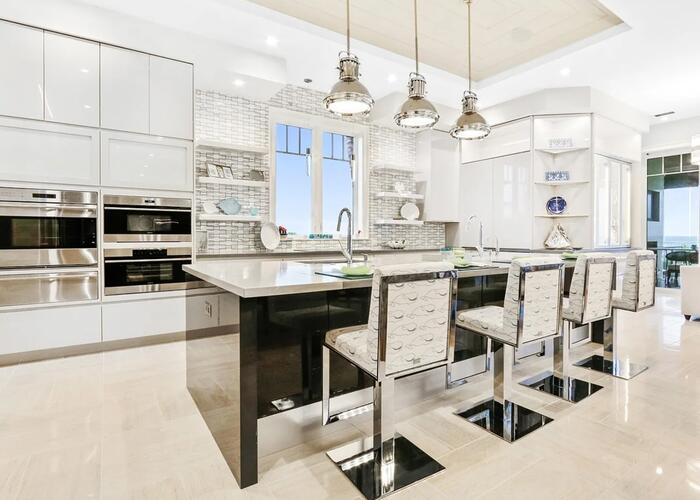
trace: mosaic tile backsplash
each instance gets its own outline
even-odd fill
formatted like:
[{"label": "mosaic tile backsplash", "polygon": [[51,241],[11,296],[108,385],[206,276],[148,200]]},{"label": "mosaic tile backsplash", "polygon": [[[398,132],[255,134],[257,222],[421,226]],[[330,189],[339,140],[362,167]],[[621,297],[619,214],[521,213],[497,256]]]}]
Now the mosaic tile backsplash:
[{"label": "mosaic tile backsplash", "polygon": [[[384,242],[394,239],[407,239],[407,248],[441,248],[445,241],[445,229],[443,223],[426,223],[422,226],[404,226],[374,225],[375,220],[395,218],[405,200],[376,198],[376,192],[393,191],[394,182],[402,181],[410,191],[415,189],[414,173],[410,172],[374,169],[384,164],[416,165],[416,141],[413,133],[369,124],[365,118],[349,120],[369,125],[369,234],[355,242],[355,248],[368,250],[384,248]],[[323,93],[288,84],[266,103],[207,91],[195,91],[195,134],[197,138],[267,147],[269,140],[269,109],[273,107],[329,117],[329,113],[322,106]],[[240,222],[214,222],[197,220],[196,227],[198,232],[205,231],[207,235],[207,249],[199,252],[209,255],[229,254],[273,253],[263,247],[259,237],[260,223]],[[242,215],[257,211],[265,219],[270,216],[269,188],[196,183],[197,214],[203,213],[202,202],[217,203],[225,198],[234,197],[240,202]],[[268,155],[229,151],[211,151],[198,149],[195,154],[196,177],[206,176],[206,163],[231,166],[235,179],[248,179],[251,169],[262,170],[268,180],[270,168]],[[276,252],[338,250],[338,241],[300,240],[283,240]]]}]

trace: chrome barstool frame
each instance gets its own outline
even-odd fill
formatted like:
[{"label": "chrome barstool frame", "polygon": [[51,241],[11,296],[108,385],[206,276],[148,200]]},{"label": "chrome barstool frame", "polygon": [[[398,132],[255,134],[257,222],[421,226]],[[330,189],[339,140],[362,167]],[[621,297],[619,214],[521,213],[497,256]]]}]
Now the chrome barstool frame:
[{"label": "chrome barstool frame", "polygon": [[[562,302],[561,297],[564,285],[563,263],[527,265],[520,269],[518,298],[519,306],[516,340],[514,344],[504,342],[477,331],[472,332],[487,337],[491,346],[489,354],[493,380],[493,396],[478,403],[459,408],[455,414],[484,429],[507,442],[511,443],[540,428],[553,421],[553,419],[512,401],[512,369],[515,357],[515,347],[521,344],[523,332],[523,313],[525,305],[525,282],[527,273],[559,269],[559,280],[557,308],[558,323],[561,323]],[[555,336],[554,334],[532,341],[539,342]]]},{"label": "chrome barstool frame", "polygon": [[[354,365],[375,380],[372,402],[333,414],[330,407],[330,351],[334,352],[347,359],[345,355],[324,342],[322,349],[322,424],[325,425],[373,410],[373,436],[350,443],[328,452],[326,454],[367,499],[380,498],[441,471],[445,468],[408,440],[395,431],[394,414],[394,380],[445,366],[449,381],[450,375],[450,366],[454,358],[456,321],[456,299],[458,283],[457,270],[410,274],[382,276],[379,287],[378,346],[376,375],[359,366]],[[425,281],[435,279],[450,279],[449,308],[449,325],[445,359],[418,367],[386,376],[388,323],[388,294],[390,285],[418,281]],[[345,332],[367,329],[367,324],[340,329]]]},{"label": "chrome barstool frame", "polygon": [[[655,303],[655,287],[651,304],[644,307],[639,308],[639,297],[638,288],[635,301],[634,309],[622,309],[613,306],[612,315],[603,322],[603,355],[595,354],[575,363],[576,366],[608,374],[620,379],[629,380],[646,370],[648,366],[630,362],[629,360],[623,362],[619,357],[618,343],[617,318],[620,310],[638,312],[653,307]],[[645,260],[656,260],[655,254],[638,256],[638,260],[636,272],[636,282],[638,287],[640,282],[641,262]]]},{"label": "chrome barstool frame", "polygon": [[[584,284],[583,302],[584,306],[577,322],[562,318],[561,325],[561,335],[553,339],[553,369],[538,374],[521,381],[520,385],[544,392],[573,403],[578,403],[603,388],[602,386],[570,376],[570,333],[573,328],[609,318],[612,313],[612,298],[615,285],[616,269],[616,261],[614,257],[587,257],[583,280]],[[596,264],[612,264],[608,301],[609,306],[606,314],[593,318],[586,318],[586,323],[583,323],[588,302],[590,267]]]}]

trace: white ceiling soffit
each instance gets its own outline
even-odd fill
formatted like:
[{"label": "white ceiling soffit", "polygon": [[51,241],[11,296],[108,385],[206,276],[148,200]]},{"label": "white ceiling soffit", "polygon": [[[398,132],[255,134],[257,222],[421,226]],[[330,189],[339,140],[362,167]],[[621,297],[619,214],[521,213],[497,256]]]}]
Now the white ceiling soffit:
[{"label": "white ceiling soffit", "polygon": [[[472,5],[473,79],[478,81],[515,67],[621,24],[621,20],[596,0],[474,0]],[[467,40],[466,18],[467,10],[463,0],[418,0],[420,57],[424,63],[462,77],[467,74],[466,52]],[[413,2],[409,0],[351,0],[351,29],[353,38],[409,58],[414,56]],[[344,35],[346,29],[345,0],[249,0],[252,2]]]}]

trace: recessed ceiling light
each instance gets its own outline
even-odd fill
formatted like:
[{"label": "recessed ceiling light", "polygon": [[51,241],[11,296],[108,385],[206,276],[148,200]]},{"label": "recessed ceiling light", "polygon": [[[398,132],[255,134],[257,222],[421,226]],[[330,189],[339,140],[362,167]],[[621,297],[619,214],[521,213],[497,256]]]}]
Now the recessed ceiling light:
[{"label": "recessed ceiling light", "polygon": [[396,75],[392,73],[387,76],[387,81],[391,83],[395,82],[397,79]]},{"label": "recessed ceiling light", "polygon": [[245,85],[245,81],[244,81],[240,79],[236,79],[232,82],[233,84],[233,85],[237,87],[241,87]]},{"label": "recessed ceiling light", "polygon": [[570,76],[571,72],[571,70],[569,67],[565,67],[560,70],[560,75],[564,77],[566,77]]},{"label": "recessed ceiling light", "polygon": [[89,69],[87,68],[82,68],[80,69],[81,73],[89,73]]},{"label": "recessed ceiling light", "polygon": [[278,46],[279,40],[275,37],[271,35],[268,35],[266,39],[266,44],[271,47],[276,47]]}]

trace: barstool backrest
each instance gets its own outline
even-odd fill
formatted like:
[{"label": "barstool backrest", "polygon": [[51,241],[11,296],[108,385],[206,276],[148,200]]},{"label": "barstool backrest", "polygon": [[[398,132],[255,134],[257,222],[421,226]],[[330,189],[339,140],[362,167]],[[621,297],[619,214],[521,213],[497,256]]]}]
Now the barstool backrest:
[{"label": "barstool backrest", "polygon": [[455,298],[457,286],[457,274],[452,264],[445,262],[416,263],[375,267],[368,324],[367,351],[372,360],[377,362],[377,374],[380,379],[385,375],[394,375],[400,372],[415,371],[433,364],[447,361],[454,344],[455,318]]},{"label": "barstool backrest", "polygon": [[560,335],[561,301],[563,286],[563,264],[558,257],[526,257],[513,260],[510,266],[504,302],[503,321],[503,330],[504,342],[511,345],[518,346]]},{"label": "barstool backrest", "polygon": [[621,300],[616,305],[617,308],[631,311],[639,311],[653,306],[655,302],[656,270],[656,258],[654,253],[650,250],[632,250],[627,255],[623,280]]},{"label": "barstool backrest", "polygon": [[564,318],[580,324],[585,324],[607,318],[611,315],[612,305],[612,297],[615,280],[616,259],[612,255],[600,253],[583,253],[578,256],[574,270],[569,291],[569,307],[564,314]]}]

